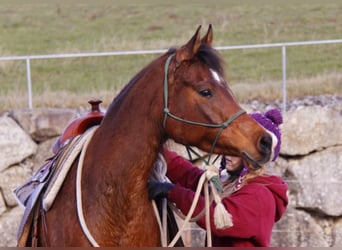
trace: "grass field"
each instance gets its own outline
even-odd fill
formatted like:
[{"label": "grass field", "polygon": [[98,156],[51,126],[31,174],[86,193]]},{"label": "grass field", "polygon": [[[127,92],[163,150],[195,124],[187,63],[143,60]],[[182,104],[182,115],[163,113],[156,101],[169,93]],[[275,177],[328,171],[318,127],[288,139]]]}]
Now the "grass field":
[{"label": "grass field", "polygon": [[[122,0],[76,1],[0,0],[0,56],[93,52],[148,49],[167,49],[174,46],[180,46],[190,38],[199,24],[203,25],[203,34],[210,22],[214,26],[214,45],[218,46],[333,39],[342,39],[342,2],[337,0],[333,1],[304,0],[300,1],[265,1],[216,0],[208,1],[132,1]],[[116,93],[145,65],[158,55],[131,56],[38,60],[31,60],[34,107],[73,107],[83,105],[92,97],[101,98],[106,106],[111,101]],[[288,98],[306,95],[314,95],[334,93],[342,93],[342,44],[323,45],[292,47],[287,49]],[[279,47],[270,49],[232,50],[220,52],[226,61],[228,79],[231,87],[241,101],[252,99],[281,99],[281,52]],[[21,61],[0,61],[0,111],[15,108],[27,106],[25,62]]]}]

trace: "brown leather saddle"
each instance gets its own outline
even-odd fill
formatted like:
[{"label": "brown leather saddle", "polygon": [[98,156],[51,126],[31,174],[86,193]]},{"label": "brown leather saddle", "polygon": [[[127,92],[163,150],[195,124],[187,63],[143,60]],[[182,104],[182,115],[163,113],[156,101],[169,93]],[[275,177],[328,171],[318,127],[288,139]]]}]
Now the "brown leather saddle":
[{"label": "brown leather saddle", "polygon": [[100,124],[104,116],[104,113],[100,111],[100,106],[101,100],[91,100],[88,102],[91,106],[91,111],[87,114],[73,121],[67,126],[62,134],[53,145],[52,150],[54,155],[46,160],[45,164],[30,178],[23,184],[16,188],[13,192],[18,203],[25,208],[24,214],[21,221],[17,234],[17,247],[33,246],[37,246],[38,242],[37,231],[38,223],[38,219],[44,217],[45,212],[42,206],[42,197],[50,181],[56,170],[59,160],[62,156],[70,141],[78,135],[82,134],[91,127]]},{"label": "brown leather saddle", "polygon": [[57,140],[54,144],[52,148],[53,153],[57,153],[64,145],[68,143],[69,140],[77,135],[83,134],[87,129],[93,126],[98,125],[100,124],[104,116],[104,113],[100,111],[100,107],[98,106],[103,102],[100,100],[94,99],[96,100],[91,100],[88,102],[91,106],[91,111],[87,114],[73,121],[67,126],[62,134]]}]

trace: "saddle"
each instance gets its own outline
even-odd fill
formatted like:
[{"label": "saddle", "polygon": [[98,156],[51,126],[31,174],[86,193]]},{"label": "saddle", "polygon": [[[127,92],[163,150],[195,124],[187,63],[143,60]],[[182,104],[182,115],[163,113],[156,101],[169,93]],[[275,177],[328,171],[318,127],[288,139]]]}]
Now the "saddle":
[{"label": "saddle", "polygon": [[88,102],[91,106],[91,111],[87,114],[71,122],[65,129],[62,134],[57,140],[52,147],[52,149],[53,153],[57,153],[64,145],[68,143],[68,141],[77,135],[83,134],[87,129],[93,126],[98,125],[100,124],[104,116],[104,113],[100,111],[99,105],[103,102],[100,100],[95,99]]},{"label": "saddle", "polygon": [[[90,128],[100,124],[104,116],[104,113],[100,111],[99,105],[103,101],[97,100],[91,100],[88,102],[91,106],[91,111],[87,114],[71,122],[65,129],[61,136],[57,139],[52,148],[54,155],[46,160],[45,164],[30,178],[23,184],[13,190],[14,196],[20,206],[21,205],[25,210],[17,234],[17,247],[33,246],[37,246],[38,221],[39,217],[43,217],[51,204],[47,205],[43,205],[43,198],[48,189],[51,187],[58,177],[57,176],[62,170],[60,165],[63,165],[72,152],[74,147],[79,143],[82,134],[83,134]],[[81,146],[77,147],[81,150]],[[68,169],[63,171],[68,172]]]}]

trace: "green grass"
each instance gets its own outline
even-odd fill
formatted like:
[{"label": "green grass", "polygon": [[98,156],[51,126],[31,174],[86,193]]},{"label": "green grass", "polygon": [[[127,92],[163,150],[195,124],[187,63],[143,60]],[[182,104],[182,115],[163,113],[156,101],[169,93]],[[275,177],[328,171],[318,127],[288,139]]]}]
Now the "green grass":
[{"label": "green grass", "polygon": [[[185,43],[193,34],[198,25],[203,24],[203,34],[210,22],[214,25],[214,46],[334,39],[342,39],[342,2],[309,0],[295,1],[265,1],[216,0],[210,1],[132,1],[122,0],[76,1],[0,0],[0,56],[64,53],[91,52],[149,49],[165,49]],[[77,106],[87,102],[89,96],[98,96],[108,104],[123,85],[150,61],[158,55],[128,56],[39,60],[31,60],[34,106]],[[329,93],[342,93],[342,84],[340,74],[342,74],[342,44],[291,47],[287,48],[287,74],[289,81],[289,98],[302,95],[313,95]],[[238,50],[220,51],[227,64],[228,80],[233,90],[242,102],[251,98],[266,99],[281,98],[281,48],[269,49]],[[27,106],[25,62],[0,61],[0,110]],[[61,100],[60,95],[66,99]]]}]

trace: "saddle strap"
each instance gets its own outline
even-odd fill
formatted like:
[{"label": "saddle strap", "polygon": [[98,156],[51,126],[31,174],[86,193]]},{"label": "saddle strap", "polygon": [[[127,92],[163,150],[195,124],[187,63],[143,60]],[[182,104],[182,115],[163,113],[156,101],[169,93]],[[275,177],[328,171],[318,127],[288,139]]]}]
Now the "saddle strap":
[{"label": "saddle strap", "polygon": [[[28,185],[34,185],[33,191],[25,200],[25,208],[24,213],[19,226],[17,233],[17,247],[23,247],[28,246],[29,242],[29,236],[33,225],[34,219],[40,217],[37,215],[41,207],[41,198],[44,190],[48,184],[52,174],[54,170],[55,159],[60,155],[60,152],[43,165],[42,169],[45,169],[48,174],[44,179],[35,181],[30,184],[28,181]],[[20,188],[17,191],[19,195],[21,191]]]},{"label": "saddle strap", "polygon": [[[23,217],[19,226],[17,237],[17,247],[27,247],[30,243],[30,237],[32,226],[37,222],[36,219],[38,220],[38,216],[39,212],[40,202],[36,202],[37,196],[40,196],[40,194],[36,195],[32,195],[28,201],[25,209]],[[40,183],[38,187],[35,192],[40,192],[43,187],[44,187],[45,183]],[[33,245],[33,238],[31,242]]]},{"label": "saddle strap", "polygon": [[39,232],[38,231],[39,229],[38,224],[40,216],[40,212],[41,208],[40,203],[38,203],[38,207],[35,210],[34,215],[32,229],[33,227],[32,234],[31,243],[31,247],[38,247]]}]

